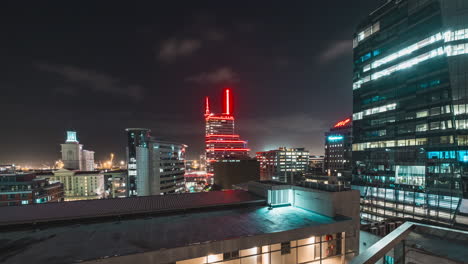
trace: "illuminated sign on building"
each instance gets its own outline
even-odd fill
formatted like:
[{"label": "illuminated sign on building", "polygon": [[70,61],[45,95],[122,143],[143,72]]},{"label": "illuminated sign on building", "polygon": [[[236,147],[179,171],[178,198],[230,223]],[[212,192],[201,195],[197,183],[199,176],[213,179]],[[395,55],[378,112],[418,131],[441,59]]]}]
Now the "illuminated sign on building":
[{"label": "illuminated sign on building", "polygon": [[332,135],[328,136],[328,141],[333,141],[331,142],[336,141],[340,141],[344,139],[344,136],[340,135]]},{"label": "illuminated sign on building", "polygon": [[67,131],[67,138],[66,142],[78,142],[77,139],[76,132],[74,131]]},{"label": "illuminated sign on building", "polygon": [[351,122],[351,118],[348,118],[339,122],[334,125],[334,128],[338,127],[342,127],[347,125]]}]

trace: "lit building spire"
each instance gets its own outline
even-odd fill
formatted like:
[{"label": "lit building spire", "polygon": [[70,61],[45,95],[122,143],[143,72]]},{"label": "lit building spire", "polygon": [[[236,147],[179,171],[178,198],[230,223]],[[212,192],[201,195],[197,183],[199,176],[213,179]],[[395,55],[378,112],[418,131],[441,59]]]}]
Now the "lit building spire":
[{"label": "lit building spire", "polygon": [[209,116],[210,114],[209,102],[209,98],[208,95],[205,99],[205,116]]},{"label": "lit building spire", "polygon": [[228,87],[226,90],[225,88],[224,98],[223,103],[224,101],[223,108],[223,114],[230,115],[232,114],[231,107],[231,99],[230,90]]}]

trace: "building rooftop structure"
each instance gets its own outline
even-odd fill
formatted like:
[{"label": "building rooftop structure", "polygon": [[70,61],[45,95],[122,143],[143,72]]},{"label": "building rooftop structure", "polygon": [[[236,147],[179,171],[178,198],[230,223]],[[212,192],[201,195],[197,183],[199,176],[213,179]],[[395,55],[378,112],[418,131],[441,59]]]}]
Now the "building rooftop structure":
[{"label": "building rooftop structure", "polygon": [[[55,205],[12,207],[0,212],[0,231],[2,239],[0,246],[0,262],[5,261],[9,263],[27,263],[33,258],[37,264],[72,263],[186,263],[183,261],[198,258],[206,258],[206,262],[213,263],[218,261],[208,261],[215,253],[221,261],[230,257],[243,258],[243,250],[259,247],[262,254],[278,254],[280,258],[295,254],[299,257],[308,257],[300,253],[299,240],[312,237],[312,247],[320,249],[330,243],[341,245],[341,239],[346,239],[346,247],[336,249],[330,259],[341,259],[340,253],[349,258],[356,252],[355,234],[359,228],[359,211],[356,207],[352,214],[348,214],[349,208],[338,207],[324,193],[309,189],[296,194],[306,198],[308,191],[312,196],[323,195],[322,202],[331,207],[332,211],[318,207],[314,210],[292,203],[288,206],[271,208],[267,203],[268,197],[263,195],[261,189],[266,190],[270,187],[257,182],[252,184],[253,191],[234,190],[202,193],[182,194],[71,202]],[[357,191],[348,191],[354,199],[357,206],[359,197]],[[281,244],[281,252],[275,251],[274,247]],[[287,244],[291,253],[282,247]],[[316,256],[322,258],[322,254],[317,251]],[[241,254],[226,255],[236,251]]]},{"label": "building rooftop structure", "polygon": [[265,202],[264,198],[259,197],[247,192],[233,191],[228,191],[224,192],[217,192],[186,194],[182,194],[163,196],[151,196],[133,197],[122,199],[114,199],[92,200],[72,201],[64,203],[45,204],[45,206],[39,206],[31,205],[19,207],[9,207],[1,211],[0,218],[0,227],[15,224],[15,225],[34,224],[72,221],[77,222],[88,219],[110,218],[114,217],[117,219],[127,216],[132,216],[151,213],[159,213],[180,210],[188,210],[192,208],[206,208],[234,204],[238,204],[258,202]]}]

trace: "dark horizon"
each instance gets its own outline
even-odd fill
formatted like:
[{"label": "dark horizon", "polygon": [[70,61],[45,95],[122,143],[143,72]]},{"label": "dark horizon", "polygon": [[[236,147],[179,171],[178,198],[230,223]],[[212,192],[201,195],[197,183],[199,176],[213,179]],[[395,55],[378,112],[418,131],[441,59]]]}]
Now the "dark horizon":
[{"label": "dark horizon", "polygon": [[213,112],[220,112],[223,87],[231,87],[235,97],[234,109],[237,132],[248,141],[252,157],[255,152],[280,147],[305,147],[312,154],[323,154],[324,134],[333,124],[352,115],[352,39],[356,24],[384,1],[367,0],[349,1],[342,0],[338,9],[336,2],[297,1],[286,5],[282,2],[256,3],[222,3],[213,1],[180,4],[170,3],[134,6],[98,3],[91,5],[62,3],[49,7],[36,3],[21,6],[9,3],[1,10],[5,36],[0,45],[2,56],[0,86],[2,90],[3,128],[0,133],[0,163],[18,163],[24,165],[50,164],[60,158],[60,144],[64,142],[66,130],[77,130],[79,140],[86,149],[95,151],[95,161],[105,160],[111,152],[115,154],[117,162],[125,158],[126,135],[124,129],[128,127],[143,127],[151,129],[155,137],[188,144],[188,159],[197,158],[204,150],[204,129],[203,106],[205,95],[210,97]]}]

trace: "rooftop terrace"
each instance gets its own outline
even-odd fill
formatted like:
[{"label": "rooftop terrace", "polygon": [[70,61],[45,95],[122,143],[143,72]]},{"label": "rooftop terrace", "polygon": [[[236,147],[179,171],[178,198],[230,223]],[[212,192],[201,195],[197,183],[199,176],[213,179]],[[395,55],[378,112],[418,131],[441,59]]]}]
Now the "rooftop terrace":
[{"label": "rooftop terrace", "polygon": [[7,231],[1,233],[0,244],[0,262],[13,263],[29,263],[32,258],[37,264],[72,263],[96,259],[104,259],[109,257],[136,254],[170,248],[202,244],[210,242],[235,239],[271,233],[276,233],[305,228],[299,234],[306,238],[308,228],[321,225],[327,225],[346,221],[347,219],[337,220],[306,210],[290,206],[270,210],[265,206],[253,206],[237,207],[188,213],[184,212],[119,221],[102,222],[49,227],[44,229]]}]

